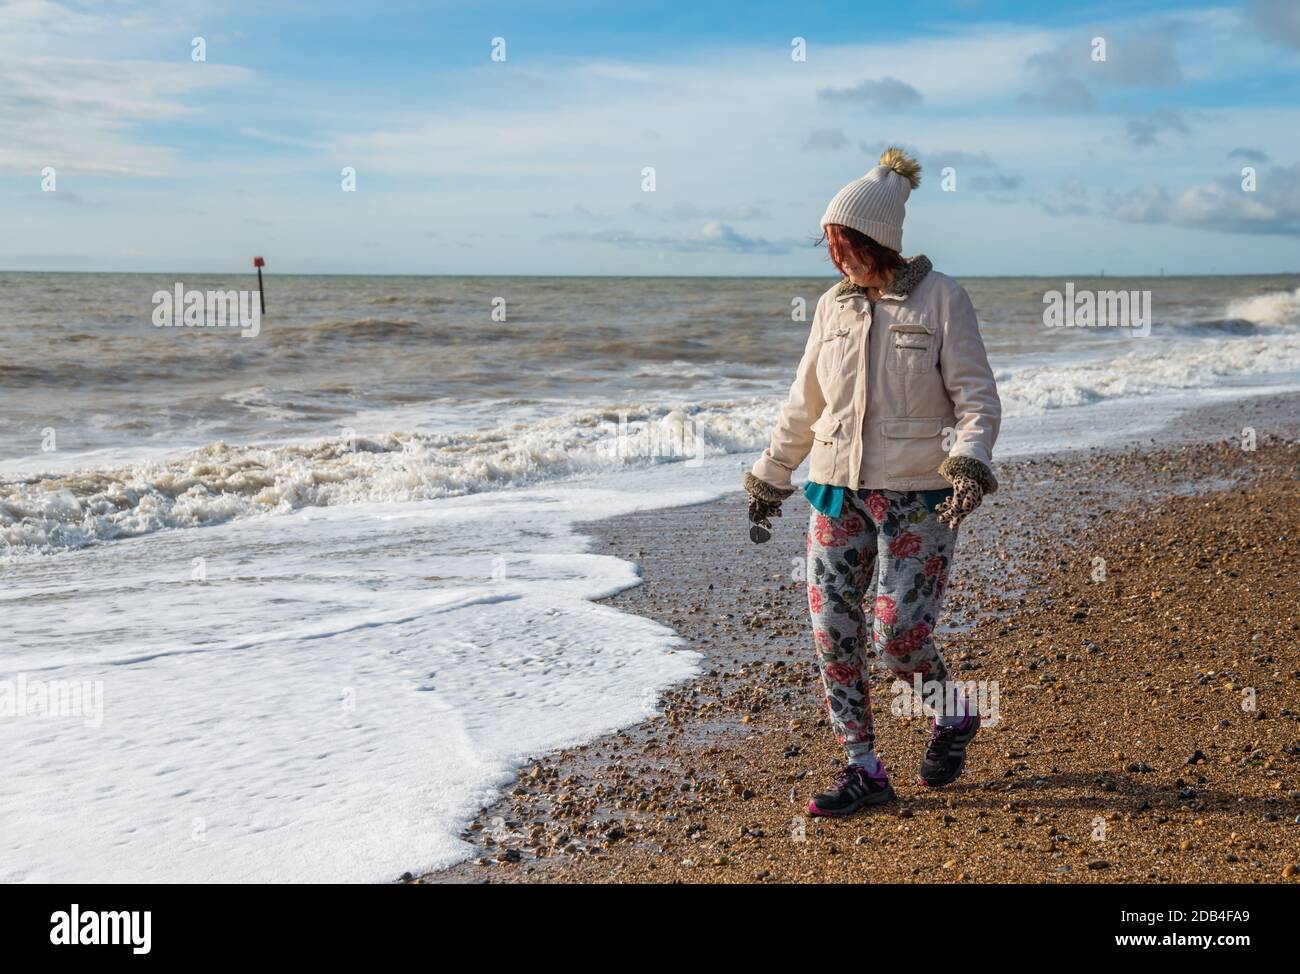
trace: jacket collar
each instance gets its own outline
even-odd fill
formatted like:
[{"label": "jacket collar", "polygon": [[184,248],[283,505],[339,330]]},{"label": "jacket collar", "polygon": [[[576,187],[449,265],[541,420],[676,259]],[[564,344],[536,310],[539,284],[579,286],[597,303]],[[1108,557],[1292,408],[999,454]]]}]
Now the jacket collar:
[{"label": "jacket collar", "polygon": [[[934,266],[929,258],[922,254],[906,260],[903,266],[895,272],[887,289],[881,295],[881,299],[906,300]],[[835,293],[836,299],[842,299],[857,295],[866,295],[866,289],[846,278],[839,283]]]}]

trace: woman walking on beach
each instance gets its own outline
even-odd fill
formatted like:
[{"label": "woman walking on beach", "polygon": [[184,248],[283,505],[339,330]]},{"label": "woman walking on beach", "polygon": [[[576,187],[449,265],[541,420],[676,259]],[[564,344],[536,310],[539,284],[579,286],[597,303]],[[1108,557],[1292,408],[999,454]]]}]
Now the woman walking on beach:
[{"label": "woman walking on beach", "polygon": [[943,656],[933,640],[959,525],[997,485],[990,464],[1000,421],[1000,403],[970,299],[962,287],[933,268],[928,258],[901,256],[905,202],[919,183],[920,166],[899,149],[889,148],[872,170],[833,197],[820,223],[831,259],[844,278],[820,297],[803,357],[767,449],[744,479],[754,540],[765,540],[783,501],[793,493],[791,474],[811,452],[809,479],[803,490],[813,508],[808,535],[808,600],[829,718],[848,760],[829,788],[809,801],[809,814],[839,816],[895,798],[886,769],[877,757],[868,690],[870,657],[879,656],[898,679],[925,681],[927,700],[943,699],[917,779],[933,788],[957,779],[981,720],[950,680]]}]

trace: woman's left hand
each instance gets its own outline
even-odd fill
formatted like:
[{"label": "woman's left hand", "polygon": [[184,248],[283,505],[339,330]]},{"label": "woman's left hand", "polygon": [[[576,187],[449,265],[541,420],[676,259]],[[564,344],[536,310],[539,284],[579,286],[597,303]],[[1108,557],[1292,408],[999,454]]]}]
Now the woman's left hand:
[{"label": "woman's left hand", "polygon": [[973,512],[981,504],[984,494],[996,491],[997,482],[990,469],[980,461],[969,457],[949,457],[940,467],[939,472],[953,487],[953,496],[936,507],[936,514],[940,522],[956,530],[963,519]]},{"label": "woman's left hand", "polygon": [[973,477],[955,476],[952,481],[953,493],[951,497],[936,507],[936,513],[939,521],[955,530],[964,518],[974,511],[982,503],[983,491]]}]

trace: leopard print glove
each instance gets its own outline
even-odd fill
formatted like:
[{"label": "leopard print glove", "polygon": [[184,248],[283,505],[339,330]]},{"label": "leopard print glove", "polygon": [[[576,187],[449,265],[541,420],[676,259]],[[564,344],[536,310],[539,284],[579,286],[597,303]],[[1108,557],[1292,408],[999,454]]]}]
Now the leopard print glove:
[{"label": "leopard print glove", "polygon": [[742,483],[749,497],[748,517],[751,523],[750,538],[756,543],[766,542],[771,536],[771,517],[782,517],[781,505],[784,500],[794,493],[794,488],[779,488],[758,479],[750,473],[746,473]]},{"label": "leopard print glove", "polygon": [[985,494],[996,492],[997,482],[990,468],[980,461],[970,457],[950,457],[939,467],[939,473],[953,486],[953,496],[935,508],[939,521],[955,530],[965,518],[979,506]]}]

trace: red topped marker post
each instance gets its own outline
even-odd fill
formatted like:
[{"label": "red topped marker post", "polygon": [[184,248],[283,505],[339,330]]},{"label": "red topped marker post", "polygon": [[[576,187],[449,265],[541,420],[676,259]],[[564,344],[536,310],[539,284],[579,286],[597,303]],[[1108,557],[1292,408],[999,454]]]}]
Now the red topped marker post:
[{"label": "red topped marker post", "polygon": [[257,270],[259,289],[259,301],[261,314],[265,314],[265,305],[262,273],[262,269],[265,265],[264,257],[256,256],[253,259],[253,265]]}]

